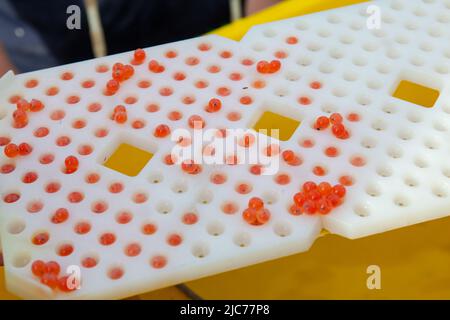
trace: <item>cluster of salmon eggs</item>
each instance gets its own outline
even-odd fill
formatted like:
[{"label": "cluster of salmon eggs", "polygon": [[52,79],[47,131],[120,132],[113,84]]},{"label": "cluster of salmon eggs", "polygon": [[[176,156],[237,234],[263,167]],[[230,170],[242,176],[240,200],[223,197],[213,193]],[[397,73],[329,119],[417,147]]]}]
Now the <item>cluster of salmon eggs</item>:
[{"label": "cluster of salmon eggs", "polygon": [[[29,118],[28,117],[28,112],[38,112],[42,110],[45,106],[40,100],[36,99],[32,99],[30,102],[25,99],[19,99],[16,104],[16,109],[13,113],[13,126],[16,128],[23,128],[28,125]],[[18,156],[26,156],[32,152],[32,148],[29,144],[24,142],[18,145],[14,143],[9,143],[5,146],[4,151],[5,155],[10,158],[14,158]]]},{"label": "cluster of salmon eggs", "polygon": [[329,117],[323,116],[318,117],[315,122],[314,127],[315,129],[320,130],[326,130],[331,124],[331,130],[334,136],[340,139],[347,139],[351,136],[350,135],[343,123],[343,118],[341,114],[337,113],[332,113]]},{"label": "cluster of salmon eggs", "polygon": [[117,123],[122,124],[126,122],[128,118],[127,111],[124,105],[117,105],[114,109],[111,119],[115,121]]},{"label": "cluster of salmon eggs", "polygon": [[109,80],[106,85],[106,94],[109,95],[113,95],[118,91],[120,87],[120,83],[131,78],[134,74],[134,68],[130,65],[125,65],[119,62],[118,62],[113,65],[112,72],[112,79]]},{"label": "cluster of salmon eggs", "polygon": [[59,276],[61,269],[59,264],[54,261],[50,261],[46,263],[41,260],[37,260],[32,263],[31,268],[32,273],[36,276],[40,278],[40,282],[45,285],[53,289],[59,288],[58,289],[64,292],[69,292],[75,290],[75,288],[70,288],[68,284],[69,276]]},{"label": "cluster of salmon eggs", "polygon": [[293,196],[294,203],[290,209],[291,214],[298,215],[305,213],[311,215],[318,213],[324,215],[328,214],[335,208],[341,205],[346,194],[346,189],[343,185],[339,184],[332,186],[327,182],[322,182],[318,184],[311,181],[309,181],[304,183],[300,191]]},{"label": "cluster of salmon eggs", "polygon": [[286,150],[282,152],[282,154],[283,160],[288,164],[294,166],[299,165],[302,161],[300,157],[293,152],[295,151],[290,150]]},{"label": "cluster of salmon eggs", "polygon": [[159,62],[155,60],[151,60],[148,65],[148,68],[151,72],[156,73],[160,73],[164,71],[165,69],[165,67],[159,63]]},{"label": "cluster of salmon eggs", "polygon": [[4,154],[8,157],[10,158],[14,158],[18,156],[25,156],[31,153],[32,151],[32,147],[27,143],[22,143],[18,145],[17,145],[13,143],[10,143],[5,146],[4,150]]},{"label": "cluster of salmon eggs", "polygon": [[16,104],[17,109],[13,112],[13,124],[15,128],[21,128],[25,127],[28,123],[28,116],[27,112],[36,112],[40,111],[44,108],[44,104],[39,100],[36,99],[32,99],[29,103],[27,100],[23,99],[19,99],[19,100]]},{"label": "cluster of salmon eggs", "polygon": [[245,209],[242,214],[243,219],[250,225],[258,226],[263,225],[270,220],[271,215],[268,209],[264,207],[264,203],[263,200],[257,197],[252,197],[248,203],[248,208]]},{"label": "cluster of salmon eggs", "polygon": [[256,66],[258,72],[262,74],[268,74],[275,73],[280,70],[281,66],[281,62],[278,60],[273,60],[269,62],[264,60],[260,61],[259,61]]}]

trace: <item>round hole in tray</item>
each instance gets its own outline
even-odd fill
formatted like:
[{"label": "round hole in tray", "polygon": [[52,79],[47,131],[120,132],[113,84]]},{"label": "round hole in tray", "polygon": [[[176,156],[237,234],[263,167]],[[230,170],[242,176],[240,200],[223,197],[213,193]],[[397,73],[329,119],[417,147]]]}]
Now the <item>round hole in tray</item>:
[{"label": "round hole in tray", "polygon": [[448,196],[448,188],[446,185],[442,184],[443,185],[436,185],[432,187],[432,192],[435,196],[440,198],[444,198]]},{"label": "round hole in tray", "polygon": [[440,73],[441,74],[448,74],[450,71],[450,67],[448,65],[444,64],[440,64],[435,67],[436,72]]},{"label": "round hole in tray", "polygon": [[279,195],[277,191],[273,190],[269,191],[267,191],[262,194],[262,198],[265,203],[269,205],[275,204],[278,200],[279,199]]},{"label": "round hole in tray", "polygon": [[373,79],[367,82],[367,86],[369,89],[376,90],[380,89],[382,87],[382,83],[377,80]]},{"label": "round hole in tray", "polygon": [[448,126],[446,122],[444,122],[441,120],[438,119],[434,121],[433,126],[433,127],[435,130],[443,132],[448,130]]},{"label": "round hole in tray", "polygon": [[382,111],[388,114],[393,114],[397,111],[395,106],[393,105],[387,105],[385,106],[384,106],[382,110],[384,110]]},{"label": "round hole in tray", "polygon": [[366,205],[358,204],[360,205],[356,205],[353,210],[355,214],[361,217],[366,217],[370,215],[370,212],[368,206]]},{"label": "round hole in tray", "polygon": [[409,201],[406,197],[402,195],[399,195],[395,197],[394,200],[395,205],[399,207],[407,207],[409,205]]},{"label": "round hole in tray", "polygon": [[377,131],[381,131],[385,130],[387,126],[385,122],[383,120],[379,119],[372,122],[372,128]]},{"label": "round hole in tray", "polygon": [[253,44],[252,48],[254,51],[259,52],[264,51],[266,48],[264,44],[260,43],[256,43],[254,44]]},{"label": "round hole in tray", "polygon": [[275,223],[273,229],[276,235],[280,236],[281,237],[285,237],[289,236],[292,232],[292,227],[290,223],[286,221],[280,221]]},{"label": "round hole in tray", "polygon": [[12,259],[12,263],[13,267],[18,268],[23,268],[27,266],[30,262],[31,261],[31,257],[29,253],[27,252],[18,252],[20,253],[16,253]]},{"label": "round hole in tray", "polygon": [[149,175],[149,181],[154,184],[157,184],[162,182],[164,177],[162,173],[160,172],[155,172]]},{"label": "round hole in tray", "polygon": [[408,176],[406,177],[405,177],[404,181],[405,185],[407,185],[409,187],[417,187],[419,184],[418,180],[414,177],[412,176]]},{"label": "round hole in tray", "polygon": [[235,234],[233,238],[233,241],[237,246],[242,247],[247,247],[250,245],[251,241],[251,237],[249,233],[245,232],[240,232],[236,234]]},{"label": "round hole in tray", "polygon": [[431,150],[435,150],[439,149],[440,145],[439,140],[435,138],[431,137],[427,138],[426,138],[424,142],[425,147],[426,147]]},{"label": "round hole in tray", "polygon": [[419,156],[415,158],[414,163],[417,167],[421,168],[425,168],[429,165],[427,160],[423,157]]},{"label": "round hole in tray", "polygon": [[300,75],[297,73],[293,71],[288,71],[290,72],[286,73],[285,78],[286,80],[294,82],[294,81],[298,81],[300,79]]},{"label": "round hole in tray", "polygon": [[7,226],[7,232],[13,235],[19,234],[25,230],[26,224],[24,220],[19,218],[15,218],[15,219],[9,222]]},{"label": "round hole in tray", "polygon": [[276,36],[278,34],[274,31],[276,30],[270,29],[265,29],[263,32],[263,34],[265,37],[272,38]]},{"label": "round hole in tray", "polygon": [[377,167],[376,171],[378,175],[380,175],[382,177],[390,177],[392,175],[393,171],[391,167],[386,165],[382,165],[378,167]]},{"label": "round hole in tray", "polygon": [[327,21],[332,24],[337,24],[341,22],[341,18],[338,15],[334,14],[330,14],[329,16],[328,14]]},{"label": "round hole in tray", "polygon": [[162,201],[157,204],[156,208],[158,212],[163,214],[167,214],[171,212],[173,208],[172,202],[171,202],[167,200],[166,201]]},{"label": "round hole in tray", "polygon": [[398,146],[392,146],[387,149],[387,153],[391,158],[396,159],[401,158],[403,154],[403,150]]},{"label": "round hole in tray", "polygon": [[213,199],[214,195],[212,191],[210,190],[203,190],[198,194],[197,199],[197,201],[202,204],[209,204]]},{"label": "round hole in tray", "polygon": [[364,23],[355,20],[350,23],[350,28],[355,31],[359,31],[360,30],[364,27]]},{"label": "round hole in tray", "polygon": [[341,86],[342,87],[338,87],[334,88],[332,92],[334,96],[339,97],[343,97],[347,96],[348,92],[347,92],[346,88],[345,88]]},{"label": "round hole in tray", "polygon": [[369,196],[373,197],[377,197],[381,195],[381,189],[379,185],[375,184],[371,184],[366,187],[366,192]]},{"label": "round hole in tray", "polygon": [[318,43],[316,42],[312,42],[308,44],[307,48],[309,51],[316,52],[321,50],[322,48],[322,46]]},{"label": "round hole in tray", "polygon": [[330,57],[334,59],[340,59],[344,57],[345,53],[343,49],[339,48],[332,48],[329,52]]},{"label": "round hole in tray", "polygon": [[172,185],[172,191],[179,194],[184,193],[188,190],[188,185],[186,180],[180,180],[176,182]]},{"label": "round hole in tray", "polygon": [[329,74],[333,72],[334,72],[334,68],[332,64],[324,62],[319,65],[319,71],[325,74]]},{"label": "round hole in tray", "polygon": [[310,65],[311,65],[312,61],[311,58],[307,57],[308,56],[304,56],[302,57],[297,60],[297,64],[301,66],[306,67]]},{"label": "round hole in tray", "polygon": [[358,78],[358,76],[356,72],[350,71],[345,71],[343,75],[343,79],[346,81],[351,82],[356,81]]},{"label": "round hole in tray", "polygon": [[359,95],[357,98],[358,105],[359,104],[363,106],[366,106],[371,104],[371,100],[369,96],[367,95]]},{"label": "round hole in tray", "polygon": [[342,44],[347,45],[352,44],[354,41],[354,37],[349,34],[346,34],[342,36],[339,39],[339,40]]},{"label": "round hole in tray", "polygon": [[365,137],[361,142],[361,144],[364,148],[371,149],[377,146],[377,140],[375,138],[369,137]]},{"label": "round hole in tray", "polygon": [[450,167],[444,167],[442,170],[443,175],[448,178],[450,178]]},{"label": "round hole in tray", "polygon": [[328,29],[322,28],[317,31],[317,34],[321,37],[325,38],[330,36],[331,34],[330,30]]},{"label": "round hole in tray", "polygon": [[303,31],[308,29],[308,23],[305,21],[299,21],[295,24],[295,28],[299,30],[303,30]]},{"label": "round hole in tray", "polygon": [[214,221],[207,224],[207,231],[210,235],[214,236],[218,236],[222,234],[224,232],[225,228],[224,224],[222,222],[218,221]]},{"label": "round hole in tray", "polygon": [[396,48],[389,48],[386,52],[386,56],[391,59],[396,59],[400,57],[401,55],[401,51]]},{"label": "round hole in tray", "polygon": [[202,242],[200,243],[198,243],[194,244],[191,251],[194,256],[198,258],[205,258],[209,253],[209,247],[206,243]]},{"label": "round hole in tray", "polygon": [[336,112],[337,110],[337,109],[334,105],[327,103],[323,105],[322,104],[321,110],[326,113],[330,114]]}]

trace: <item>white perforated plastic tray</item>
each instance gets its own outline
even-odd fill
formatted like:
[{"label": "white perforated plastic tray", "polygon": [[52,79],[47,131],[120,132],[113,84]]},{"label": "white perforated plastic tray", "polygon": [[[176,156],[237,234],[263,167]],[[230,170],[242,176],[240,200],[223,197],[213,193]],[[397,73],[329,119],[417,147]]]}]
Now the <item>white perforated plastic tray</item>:
[{"label": "white perforated plastic tray", "polygon": [[[240,43],[216,36],[207,36],[146,49],[147,58],[113,96],[102,95],[105,84],[111,77],[111,67],[115,62],[130,63],[131,52],[15,76],[9,73],[0,80],[0,137],[15,143],[27,142],[34,148],[30,155],[12,159],[0,154],[0,227],[8,289],[25,298],[75,299],[86,298],[120,298],[189,280],[308,250],[323,228],[349,238],[361,237],[445,216],[450,213],[449,129],[450,125],[449,81],[450,63],[450,1],[376,1],[381,11],[381,29],[369,30],[366,26],[368,3],[253,27]],[[168,138],[156,138],[153,134],[156,125],[165,124],[172,130],[188,128],[188,117],[199,114],[206,122],[205,129],[251,128],[265,110],[301,121],[300,125],[288,141],[274,141],[282,150],[293,150],[302,160],[299,166],[290,166],[279,157],[279,170],[273,175],[255,175],[250,172],[251,164],[225,165],[202,165],[202,172],[193,176],[183,172],[179,165],[168,166],[163,160],[175,144]],[[294,195],[306,181],[338,183],[344,177],[351,180],[344,203],[327,215],[292,215],[289,211]],[[58,261],[64,274],[68,266],[79,266],[81,274],[81,289],[68,293],[43,285],[31,271],[31,265],[35,260]],[[102,164],[122,141],[154,153],[153,157],[136,177],[129,177],[106,167]],[[440,90],[440,95],[433,108],[426,108],[392,97],[392,93],[400,80],[407,80]],[[15,105],[9,102],[14,96],[42,100],[46,109],[29,115],[29,125],[17,130],[11,126]],[[341,113],[351,136],[345,140],[337,139],[328,131],[314,130],[314,119],[334,112]],[[262,198],[271,214],[270,220],[262,226],[251,226],[241,217],[249,199],[254,196]],[[257,73],[258,60],[281,60],[281,70],[271,75]],[[110,119],[114,106],[124,104],[128,111],[128,122],[120,125]],[[69,176],[63,172],[64,159],[72,154],[81,161],[78,170]],[[66,208],[71,215],[65,223],[53,224],[50,219],[57,208]],[[222,109],[214,114],[203,110],[212,97],[222,100]],[[154,58],[166,67],[163,73],[148,71],[148,62]],[[33,245],[32,238],[43,231],[50,237],[44,245]],[[103,246],[98,239],[105,233],[115,234],[115,242]],[[185,213],[196,213],[198,221],[192,225],[182,222]],[[156,225],[158,230],[151,235],[143,234],[142,227],[149,223]],[[32,183],[22,183],[27,172],[36,172],[38,179]],[[81,221],[90,225],[89,233],[81,234],[75,232]],[[338,148],[338,157],[328,157],[323,150],[331,146]],[[82,200],[76,204],[68,200],[71,192],[81,192]],[[95,184],[86,184],[86,176],[97,173],[101,179]],[[168,244],[171,234],[181,235],[181,243],[175,246]],[[91,209],[100,201],[108,207],[99,215]],[[43,126],[50,131],[45,137],[35,137],[35,130]],[[56,140],[64,135],[70,139],[68,146],[58,146]],[[123,191],[111,194],[110,186],[121,182]],[[4,200],[10,194],[21,195],[17,201],[8,204]],[[52,194],[45,191],[50,182],[61,187]],[[227,180],[221,184],[214,183],[213,177],[218,173]],[[179,111],[182,117],[176,121],[169,119],[172,111]],[[223,206],[231,203],[235,213],[224,213]],[[281,174],[290,177],[287,184],[278,183]],[[324,176],[314,174],[316,165],[325,170]],[[66,256],[59,255],[61,248],[72,248]],[[123,211],[131,221],[119,223]],[[86,80],[95,81],[91,88],[82,87]],[[64,81],[60,76],[68,72],[74,77]],[[48,95],[48,88],[58,88],[56,95]],[[52,163],[42,164],[42,157],[53,158]],[[137,119],[144,127],[137,129],[132,125]],[[86,269],[86,257],[96,265]],[[94,102],[102,106],[100,110],[90,107]],[[73,122],[85,123],[79,130]],[[34,88],[28,88],[31,80],[36,80]],[[149,81],[150,87],[142,86],[142,81]],[[109,134],[99,138],[99,130]],[[135,201],[137,195],[145,201]]]}]

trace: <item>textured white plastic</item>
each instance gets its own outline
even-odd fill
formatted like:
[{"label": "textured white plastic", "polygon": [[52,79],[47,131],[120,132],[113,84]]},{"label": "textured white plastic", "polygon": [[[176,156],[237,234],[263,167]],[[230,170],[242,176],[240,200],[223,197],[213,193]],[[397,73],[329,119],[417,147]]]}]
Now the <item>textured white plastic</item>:
[{"label": "textured white plastic", "polygon": [[[0,226],[8,289],[25,298],[79,299],[84,298],[120,298],[220,272],[307,250],[323,228],[349,238],[356,238],[448,215],[450,211],[450,166],[448,162],[450,117],[449,89],[450,55],[450,1],[376,1],[381,11],[381,30],[369,30],[366,26],[368,3],[253,27],[240,43],[215,36],[208,36],[146,49],[147,58],[144,64],[135,67],[135,75],[124,83],[115,96],[105,96],[102,92],[115,62],[129,63],[132,52],[15,76],[8,74],[0,81],[0,137],[9,137],[14,143],[27,142],[33,146],[32,154],[12,160],[0,154],[0,167],[14,163],[14,172],[0,174]],[[168,138],[160,139],[153,136],[154,127],[164,122],[173,130],[187,127],[187,119],[194,114],[202,116],[207,128],[251,128],[264,111],[271,111],[302,122],[289,141],[278,141],[281,150],[292,149],[302,158],[302,165],[291,166],[282,161],[277,175],[253,175],[249,170],[250,165],[205,165],[199,175],[185,174],[178,165],[168,166],[162,161],[175,144]],[[305,181],[337,183],[343,175],[352,177],[355,183],[348,188],[345,202],[326,216],[293,216],[288,211],[293,196]],[[64,271],[70,265],[81,266],[81,289],[68,293],[50,290],[31,274],[30,265],[36,259],[59,261]],[[101,165],[120,142],[126,142],[155,154],[137,177],[129,177]],[[440,89],[440,96],[433,108],[425,108],[390,96],[401,79]],[[333,112],[359,114],[359,122],[344,121],[352,134],[349,140],[337,140],[329,131],[319,132],[312,127],[315,118]],[[28,127],[16,130],[10,125],[15,106],[7,101],[14,95],[42,100],[46,106],[43,111],[31,114]],[[262,197],[273,216],[264,226],[250,226],[241,217],[252,195]],[[256,61],[280,58],[282,66],[278,73],[263,76],[256,71]],[[119,126],[110,119],[113,107],[120,103],[127,106],[128,122]],[[67,175],[62,172],[64,158],[75,154],[81,162],[77,173]],[[61,207],[69,209],[70,218],[58,226],[49,221],[53,211]],[[212,97],[219,97],[224,105],[218,113],[208,114],[203,108]],[[31,244],[33,234],[46,231],[51,239],[41,247]],[[101,245],[97,239],[104,232],[114,232],[117,240],[110,246]],[[159,74],[148,71],[149,59],[157,59],[167,69]],[[83,236],[74,232],[74,226],[81,221],[89,222],[92,230]],[[123,252],[130,242],[139,244],[142,252],[134,258]],[[188,226],[181,221],[185,212],[195,212],[200,220]],[[91,207],[97,201],[104,201],[109,207],[102,215],[93,213]],[[150,262],[154,256],[165,256],[168,265],[158,270]],[[154,235],[144,235],[140,229],[149,221],[159,227]],[[58,247],[70,243],[75,251],[66,257],[57,256]],[[125,210],[132,214],[132,220],[124,225],[116,221],[117,214]],[[181,234],[183,241],[179,246],[169,246],[167,236],[173,233]],[[84,198],[80,203],[70,203],[66,197],[73,191],[83,192]],[[86,173],[97,172],[102,179],[93,186],[85,182]],[[21,182],[23,175],[31,171],[38,173],[38,179],[29,185]],[[222,204],[231,201],[239,208],[235,214],[224,214]],[[50,181],[61,184],[59,192],[48,194],[43,190]],[[85,257],[96,258],[97,266],[85,269],[80,263]],[[326,157],[323,150],[329,146],[338,147],[339,157]],[[38,159],[47,152],[55,156],[52,163],[43,166]],[[51,131],[45,138],[36,138],[33,131],[44,126]],[[111,194],[109,185],[120,181],[125,189],[118,194]],[[124,272],[120,279],[113,280],[108,276],[111,269],[118,267]],[[58,147],[54,140],[63,135],[70,137],[70,145]],[[215,173],[226,175],[226,182],[220,185],[210,182]],[[275,179],[281,172],[290,176],[290,183],[281,185]],[[183,116],[179,121],[168,120],[168,112],[179,110]],[[245,194],[236,193],[236,185],[245,182],[251,191]],[[5,204],[4,195],[20,193],[20,200]],[[143,192],[149,199],[143,203],[135,203],[132,196]],[[94,150],[88,155],[79,155],[81,145],[89,145]],[[326,176],[315,176],[313,168],[318,165],[326,169]],[[50,117],[57,109],[65,112],[64,118],[54,121]],[[80,118],[86,122],[85,128],[75,129],[71,124]],[[33,202],[43,205],[39,212],[30,213],[28,209]],[[48,96],[45,91],[54,85],[60,89],[56,96]],[[91,103],[101,103],[102,109],[96,112],[87,111]],[[84,80],[95,80],[94,87],[87,89],[80,86]],[[169,87],[174,91],[169,97],[159,94],[162,87]],[[108,136],[99,138],[95,134],[98,128],[108,129]],[[79,103],[68,104],[66,100],[71,94],[80,97]],[[39,81],[34,89],[23,85],[32,78]],[[131,125],[137,118],[146,124],[137,130]],[[61,80],[60,75],[68,71],[75,76],[70,80]],[[140,80],[150,80],[150,88],[139,88]],[[175,72],[183,72],[186,77],[180,81],[173,78]],[[206,89],[195,86],[198,79],[208,82]],[[246,106],[239,101],[245,95],[253,101]],[[354,157],[362,158],[363,166],[352,165]],[[109,66],[108,72],[96,72],[99,65]],[[159,105],[158,111],[146,111],[149,104]],[[255,88],[256,79],[266,82],[263,88]],[[124,104],[128,96],[138,100],[131,105]],[[228,87],[230,94],[223,97],[220,87]],[[314,81],[322,83],[319,90],[309,86]],[[199,50],[199,44],[209,44],[209,51]],[[305,138],[314,143],[312,147],[303,147]],[[212,64],[221,67],[217,73],[210,72]],[[300,97],[308,97],[310,104],[299,103]],[[169,59],[165,54],[171,50],[178,54]],[[242,79],[230,78],[231,73],[240,73]],[[192,104],[186,104],[185,96],[196,99]],[[299,41],[286,41],[293,36]]]}]

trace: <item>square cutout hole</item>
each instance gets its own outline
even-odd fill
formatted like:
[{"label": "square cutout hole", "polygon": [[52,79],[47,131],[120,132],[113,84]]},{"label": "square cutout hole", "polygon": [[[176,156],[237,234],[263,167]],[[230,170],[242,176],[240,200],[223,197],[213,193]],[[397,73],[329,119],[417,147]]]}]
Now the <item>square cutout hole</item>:
[{"label": "square cutout hole", "polygon": [[111,155],[103,164],[104,166],[121,173],[132,177],[137,176],[140,172],[150,160],[153,156],[153,154],[145,150],[136,147],[127,143],[121,143],[114,151]]},{"label": "square cutout hole", "polygon": [[401,80],[392,95],[393,97],[428,108],[433,107],[438,98],[440,94],[439,90],[432,88],[406,80]]},{"label": "square cutout hole", "polygon": [[[269,111],[265,111],[260,117],[252,128],[256,131],[278,139],[282,141],[286,141],[290,139],[293,134],[300,124],[300,121]],[[278,136],[276,136],[276,132],[271,130],[278,130]]]}]

